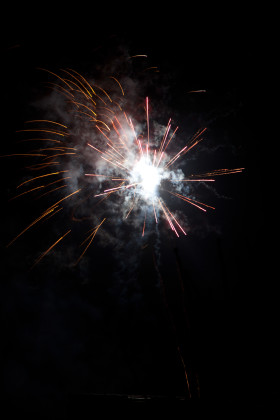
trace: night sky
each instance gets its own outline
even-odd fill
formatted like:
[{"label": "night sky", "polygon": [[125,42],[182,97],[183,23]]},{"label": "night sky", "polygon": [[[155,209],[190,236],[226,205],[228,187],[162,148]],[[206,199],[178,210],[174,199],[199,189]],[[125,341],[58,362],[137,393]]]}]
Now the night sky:
[{"label": "night sky", "polygon": [[[3,105],[2,116],[1,155],[16,152],[17,132],[26,120],[40,117],[36,104],[42,100],[44,76],[35,68],[42,67],[53,71],[68,67],[92,77],[106,66],[110,67],[123,53],[148,55],[148,66],[157,66],[160,71],[145,83],[145,94],[174,115],[183,133],[205,126],[209,127],[205,139],[198,147],[188,165],[199,170],[244,167],[245,172],[216,178],[215,191],[201,191],[202,196],[216,207],[216,211],[203,214],[181,203],[177,204],[191,222],[188,237],[173,238],[169,230],[161,234],[160,251],[155,251],[155,239],[140,241],[135,249],[129,245],[133,233],[124,228],[121,235],[123,244],[121,265],[113,246],[103,246],[98,240],[88,251],[86,262],[76,267],[71,266],[71,251],[75,245],[75,237],[30,271],[35,256],[45,248],[52,234],[51,223],[23,237],[10,247],[5,246],[38,212],[38,204],[28,201],[8,201],[24,174],[21,158],[1,158],[1,269],[2,349],[1,364],[4,401],[21,410],[58,410],[59,414],[100,403],[103,397],[126,399],[130,395],[152,396],[160,401],[189,400],[182,359],[189,374],[192,401],[235,407],[245,403],[248,407],[273,404],[279,397],[277,328],[278,324],[278,298],[275,284],[277,277],[271,275],[265,255],[269,243],[266,239],[262,179],[260,168],[262,156],[260,138],[252,134],[252,100],[256,97],[250,76],[254,59],[254,43],[243,27],[242,19],[232,26],[228,25],[225,12],[224,20],[202,21],[188,9],[184,15],[177,9],[158,14],[117,11],[85,8],[69,15],[52,7],[43,12],[17,11],[16,17],[10,9],[5,12],[11,26],[1,34],[1,97]],[[207,90],[203,93],[187,93],[199,89]],[[155,258],[155,252],[160,252],[160,259]]]}]

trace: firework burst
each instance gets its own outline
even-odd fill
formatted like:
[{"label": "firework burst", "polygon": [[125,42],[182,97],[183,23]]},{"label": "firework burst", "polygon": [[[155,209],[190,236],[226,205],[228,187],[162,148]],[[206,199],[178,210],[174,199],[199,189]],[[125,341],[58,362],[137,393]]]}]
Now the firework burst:
[{"label": "firework burst", "polygon": [[[179,165],[185,155],[190,152],[202,141],[207,130],[204,126],[190,137],[181,148],[177,147],[178,126],[174,126],[171,118],[156,132],[150,107],[150,98],[146,97],[142,103],[128,106],[129,96],[119,78],[112,76],[108,78],[110,89],[88,81],[83,75],[72,69],[64,69],[58,74],[41,68],[47,73],[50,80],[46,83],[60,99],[60,110],[52,118],[27,121],[25,127],[19,131],[29,137],[21,140],[24,144],[33,144],[30,151],[8,156],[21,156],[35,160],[26,166],[31,175],[17,186],[17,192],[10,200],[31,197],[37,199],[48,198],[50,204],[10,241],[9,246],[36,225],[57,215],[67,208],[71,208],[70,222],[89,220],[92,226],[80,244],[82,250],[76,260],[76,264],[80,261],[93,242],[94,238],[107,223],[115,223],[121,219],[123,224],[131,223],[138,237],[146,237],[153,227],[163,221],[176,237],[187,234],[184,224],[177,212],[170,210],[167,197],[175,197],[200,211],[214,210],[213,206],[199,201],[188,193],[188,186],[198,183],[213,183],[216,176],[241,172],[244,168],[212,170],[201,174],[191,174],[186,177]],[[68,226],[64,230],[37,259],[34,264],[38,263],[72,231]]]}]

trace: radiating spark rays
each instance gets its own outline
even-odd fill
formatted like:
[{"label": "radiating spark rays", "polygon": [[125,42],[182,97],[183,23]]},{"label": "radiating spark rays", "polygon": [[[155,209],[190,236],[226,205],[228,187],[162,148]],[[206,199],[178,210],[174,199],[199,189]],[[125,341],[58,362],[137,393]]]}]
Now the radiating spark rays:
[{"label": "radiating spark rays", "polygon": [[[57,185],[65,180],[72,178],[72,173],[65,177],[64,173],[70,170],[59,170],[67,162],[79,162],[80,156],[91,165],[93,173],[80,173],[77,180],[85,182],[86,188],[93,190],[75,206],[85,205],[86,200],[102,197],[90,204],[95,207],[101,203],[110,204],[109,198],[114,193],[115,201],[125,197],[126,208],[120,207],[120,215],[123,210],[124,219],[128,218],[134,208],[144,213],[142,236],[146,234],[148,223],[148,217],[152,217],[156,225],[162,215],[177,237],[186,233],[176,213],[172,212],[160,196],[160,191],[164,191],[206,212],[206,208],[215,208],[178,193],[161,188],[152,192],[152,196],[146,197],[144,193],[144,180],[133,179],[133,171],[141,159],[145,159],[149,172],[152,167],[159,179],[170,183],[213,182],[217,176],[242,172],[244,168],[211,170],[202,174],[194,174],[178,178],[174,169],[171,174],[170,167],[203,140],[202,136],[208,128],[202,128],[195,133],[178,152],[174,154],[174,139],[179,127],[172,129],[171,117],[167,122],[161,139],[154,138],[151,121],[149,97],[146,95],[143,116],[146,129],[145,133],[141,132],[141,125],[138,118],[128,114],[123,108],[126,98],[127,90],[115,76],[108,76],[116,83],[112,82],[113,92],[108,91],[97,85],[90,83],[77,71],[69,68],[61,70],[62,76],[41,68],[57,79],[57,83],[47,82],[55,91],[65,96],[64,101],[73,112],[75,125],[88,120],[88,135],[81,142],[82,146],[86,145],[92,149],[96,155],[91,162],[91,153],[84,152],[87,148],[79,147],[79,138],[73,134],[72,124],[44,119],[30,120],[25,124],[40,124],[37,128],[33,126],[17,131],[33,133],[34,138],[25,139],[20,142],[45,142],[47,146],[24,153],[13,154],[5,156],[37,157],[36,163],[27,167],[33,171],[47,171],[20,183],[17,188],[27,187],[26,191],[22,191],[10,200],[24,196],[28,197],[37,194],[37,198],[53,193],[70,185]],[[83,188],[79,188],[59,199],[15,237],[8,246],[33,226],[48,219],[62,210],[61,203],[79,194]],[[92,242],[104,220],[96,227],[92,229],[81,245],[86,247],[78,259],[78,263]],[[54,243],[43,255],[47,253],[69,233],[71,229]],[[36,181],[43,183],[51,176],[56,177],[43,185],[36,185]],[[90,216],[78,219],[73,216],[73,220],[90,220]],[[148,57],[143,54],[129,57]],[[98,189],[94,191],[95,182],[98,183]],[[75,140],[77,147],[71,147]],[[152,210],[147,213],[147,205]],[[38,133],[43,133],[41,139]],[[189,91],[194,93],[203,91]]]},{"label": "radiating spark rays", "polygon": [[[129,172],[129,171],[124,165],[117,161],[115,161],[113,162],[107,159],[103,156],[100,157],[105,160],[111,164],[118,167],[122,169],[124,169]],[[87,143],[87,145],[102,155],[106,154],[91,144],[89,143]]]},{"label": "radiating spark rays", "polygon": [[195,146],[201,141],[202,141],[202,138],[199,139],[199,137],[208,129],[206,128],[203,129],[198,131],[195,135],[189,142],[189,143],[182,148],[170,161],[166,164],[165,169],[169,168],[176,160],[185,154]]},{"label": "radiating spark rays", "polygon": [[172,230],[173,230],[177,237],[179,237],[179,235],[170,218],[161,199],[159,197],[158,201],[160,206],[161,207],[164,214]]},{"label": "radiating spark rays", "polygon": [[179,235],[171,219],[172,218],[176,224],[179,229],[181,230],[184,235],[188,235],[186,233],[180,224],[175,217],[173,213],[170,212],[170,211],[164,202],[160,199],[159,198],[159,203],[163,210],[166,217],[171,228],[175,233],[178,238],[179,236]]}]

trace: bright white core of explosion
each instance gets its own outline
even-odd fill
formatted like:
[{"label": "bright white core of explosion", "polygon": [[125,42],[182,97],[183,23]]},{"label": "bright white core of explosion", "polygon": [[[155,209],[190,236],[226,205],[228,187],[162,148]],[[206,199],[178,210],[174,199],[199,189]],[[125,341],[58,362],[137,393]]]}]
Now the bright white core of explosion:
[{"label": "bright white core of explosion", "polygon": [[144,199],[154,199],[157,195],[157,190],[162,178],[162,169],[157,167],[152,164],[149,158],[142,157],[134,166],[131,172],[130,177],[130,183],[138,183],[138,190]]}]

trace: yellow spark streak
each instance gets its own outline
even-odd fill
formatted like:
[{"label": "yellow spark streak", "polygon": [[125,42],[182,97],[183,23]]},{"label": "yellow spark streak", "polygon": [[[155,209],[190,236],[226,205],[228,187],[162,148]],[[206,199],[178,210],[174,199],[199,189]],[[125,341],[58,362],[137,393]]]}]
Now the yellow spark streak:
[{"label": "yellow spark streak", "polygon": [[145,226],[146,217],[146,213],[145,211],[145,216],[144,220],[142,234],[142,238],[144,236]]},{"label": "yellow spark streak", "polygon": [[48,208],[50,209],[54,208],[58,204],[63,201],[72,196],[82,190],[80,189],[77,190],[65,197],[58,201],[50,207]]},{"label": "yellow spark streak", "polygon": [[59,125],[67,129],[67,126],[64,125],[60,123],[54,121],[48,120],[43,120],[37,119],[39,120],[35,120],[25,121],[25,123],[29,123],[42,122],[48,122],[50,123]]},{"label": "yellow spark streak", "polygon": [[242,172],[245,168],[238,168],[234,169],[220,169],[212,171],[211,171],[207,173],[196,175],[191,175],[192,177],[201,176],[205,177],[212,176],[216,176],[225,175],[229,174]]},{"label": "yellow spark streak", "polygon": [[31,139],[27,139],[21,140],[17,143],[25,142],[34,141],[44,141],[44,142],[48,141],[58,143],[64,143],[60,140],[49,139],[39,138],[35,138]]},{"label": "yellow spark streak", "polygon": [[148,71],[146,70],[157,69],[159,68],[156,66],[153,66],[149,67],[143,70],[143,72]]},{"label": "yellow spark streak", "polygon": [[66,183],[65,185],[60,186],[53,189],[42,194],[38,197],[36,198],[39,199],[44,196],[49,194],[62,188],[63,188],[67,187]]},{"label": "yellow spark streak", "polygon": [[77,153],[73,152],[66,152],[64,153],[60,153],[48,156],[44,159],[43,159],[44,161],[50,159],[51,159],[58,156],[70,155],[74,155]]},{"label": "yellow spark streak", "polygon": [[23,153],[14,153],[16,154],[0,155],[0,157],[8,157],[23,156],[31,156],[35,157],[38,156],[36,157],[40,156],[43,157],[41,156],[45,157],[46,156],[45,154]]},{"label": "yellow spark streak", "polygon": [[61,69],[61,70],[69,75],[79,82],[81,85],[83,87],[90,97],[92,97],[91,93],[88,90],[77,77],[76,77],[68,71],[63,69]]},{"label": "yellow spark streak", "polygon": [[79,106],[82,106],[86,108],[91,112],[93,113],[96,118],[97,115],[92,109],[85,105],[81,103],[75,101],[71,101],[74,103]]},{"label": "yellow spark streak", "polygon": [[110,78],[116,81],[120,88],[123,96],[124,96],[124,91],[121,84],[118,80],[119,79],[114,78],[116,77],[110,76]]},{"label": "yellow spark streak", "polygon": [[[106,91],[100,87],[96,85],[93,85],[99,89],[107,96],[111,103],[112,103],[112,100]],[[106,105],[106,104],[100,97],[96,95],[102,102]]]},{"label": "yellow spark streak", "polygon": [[109,132],[111,131],[107,124],[104,122],[100,120],[95,119],[94,121],[96,122],[100,122],[101,123],[106,127]]},{"label": "yellow spark streak", "polygon": [[22,129],[20,130],[15,131],[18,132],[43,132],[59,135],[65,137],[63,136],[67,136],[69,135],[68,133],[64,133],[51,130],[39,129]]},{"label": "yellow spark streak", "polygon": [[6,247],[8,247],[13,243],[23,234],[29,229],[37,223],[46,216],[50,214],[50,213],[54,211],[57,206],[54,205],[53,207],[49,208],[45,211],[36,219],[29,225],[20,233],[11,241],[10,241]]},{"label": "yellow spark streak", "polygon": [[91,238],[88,244],[76,262],[75,265],[77,265],[84,255],[87,250],[91,244],[94,238],[100,227],[106,219],[105,217],[100,224],[95,228],[94,229],[93,233],[81,244],[83,245],[91,236]]},{"label": "yellow spark streak", "polygon": [[31,268],[31,269],[41,261],[55,246],[67,235],[71,232],[71,229],[69,230],[54,243],[37,259]]},{"label": "yellow spark streak", "polygon": [[95,92],[89,82],[80,74],[76,71],[72,69],[68,69],[71,71],[75,73],[79,76],[80,76],[83,81],[88,85],[91,90],[92,90],[93,94],[97,96]]},{"label": "yellow spark streak", "polygon": [[74,82],[72,80],[66,79],[64,79],[71,83],[78,88],[76,89],[72,88],[73,91],[77,91],[78,93],[82,93],[86,98],[87,100],[91,100],[91,97],[90,97],[81,89],[79,85],[78,85]]},{"label": "yellow spark streak", "polygon": [[149,56],[145,55],[141,54],[143,55],[139,54],[138,55],[134,55],[129,57],[129,58],[142,57],[146,57],[146,58]]},{"label": "yellow spark streak", "polygon": [[118,107],[120,110],[121,112],[122,110],[122,109],[119,103],[115,101],[113,101]]},{"label": "yellow spark streak", "polygon": [[[59,85],[55,83],[49,82],[45,82],[50,85],[51,85],[56,87],[52,89],[61,94],[61,93],[65,95],[65,94],[70,95],[73,99],[74,97],[74,95],[66,89]],[[55,88],[58,88],[63,90],[63,92],[59,91],[61,90],[55,89]]]},{"label": "yellow spark streak", "polygon": [[25,168],[32,170],[38,170],[46,168],[53,165],[57,165],[61,162],[54,161],[56,162],[52,162],[37,164],[31,165]]},{"label": "yellow spark streak", "polygon": [[61,182],[67,179],[69,179],[72,177],[70,176],[66,177],[63,177],[46,185],[46,187],[47,187],[56,183]]},{"label": "yellow spark streak", "polygon": [[74,89],[62,78],[56,74],[46,69],[42,68],[37,68],[38,70],[42,70],[47,72],[53,75],[59,79],[64,83],[72,90]]},{"label": "yellow spark streak", "polygon": [[11,201],[19,197],[31,192],[35,190],[40,189],[46,187],[43,185],[41,186],[39,186],[29,190],[17,195],[18,196],[15,196],[8,200]]},{"label": "yellow spark streak", "polygon": [[60,211],[64,209],[63,208],[62,206],[61,208],[59,208],[47,217],[46,217],[42,223],[44,223]]}]

